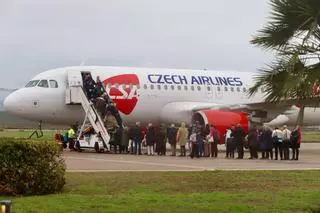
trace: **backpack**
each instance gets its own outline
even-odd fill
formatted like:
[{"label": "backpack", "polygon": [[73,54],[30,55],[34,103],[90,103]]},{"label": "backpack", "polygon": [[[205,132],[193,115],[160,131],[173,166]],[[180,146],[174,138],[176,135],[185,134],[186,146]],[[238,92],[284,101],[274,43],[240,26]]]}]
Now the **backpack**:
[{"label": "backpack", "polygon": [[296,142],[298,139],[298,132],[297,131],[293,131],[291,134],[291,141]]},{"label": "backpack", "polygon": [[277,133],[277,142],[282,143],[283,141],[283,136],[282,135]]}]

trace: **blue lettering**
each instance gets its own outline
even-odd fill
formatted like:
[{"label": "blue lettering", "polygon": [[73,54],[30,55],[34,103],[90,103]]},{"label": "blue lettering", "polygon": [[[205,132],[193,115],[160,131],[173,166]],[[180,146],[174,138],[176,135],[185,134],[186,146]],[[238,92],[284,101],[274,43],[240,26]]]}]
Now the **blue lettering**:
[{"label": "blue lettering", "polygon": [[231,77],[227,77],[227,81],[230,86],[235,86],[234,82],[234,78]]},{"label": "blue lettering", "polygon": [[209,78],[210,82],[212,85],[216,85],[216,84],[211,76]]},{"label": "blue lettering", "polygon": [[221,85],[226,85],[227,86],[228,85],[227,81],[225,77],[218,77],[220,84]]},{"label": "blue lettering", "polygon": [[162,79],[163,75],[158,75],[158,79],[157,83],[160,84],[164,84],[165,83]]},{"label": "blue lettering", "polygon": [[199,84],[198,79],[194,76],[192,76],[191,80],[191,84],[195,84],[195,83],[199,85],[200,83]]},{"label": "blue lettering", "polygon": [[210,85],[209,78],[207,76],[203,76],[201,77],[203,84],[208,85]]},{"label": "blue lettering", "polygon": [[218,85],[220,85],[219,77],[215,77],[217,84]]},{"label": "blue lettering", "polygon": [[241,79],[237,77],[237,78],[232,79],[237,83],[235,86],[242,86],[243,84],[241,80],[239,80]]},{"label": "blue lettering", "polygon": [[147,76],[149,77],[148,78],[149,82],[154,83],[156,83],[156,81],[153,81],[152,78],[153,77],[157,76],[152,74]]},{"label": "blue lettering", "polygon": [[170,80],[172,80],[170,75],[164,75],[164,81],[168,84],[172,84],[172,81]]},{"label": "blue lettering", "polygon": [[188,82],[186,76],[180,76],[179,74],[178,78],[179,77],[181,84],[188,84]]},{"label": "blue lettering", "polygon": [[177,78],[179,77],[176,75],[172,75],[172,77],[171,77],[174,84],[181,84],[181,81],[176,81],[176,77]]}]

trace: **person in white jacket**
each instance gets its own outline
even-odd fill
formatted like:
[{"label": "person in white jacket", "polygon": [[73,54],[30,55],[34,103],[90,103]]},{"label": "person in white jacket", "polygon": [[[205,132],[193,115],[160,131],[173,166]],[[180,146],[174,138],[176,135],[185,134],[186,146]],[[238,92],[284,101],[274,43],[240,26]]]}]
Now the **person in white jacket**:
[{"label": "person in white jacket", "polygon": [[226,133],[225,136],[226,153],[226,158],[234,158],[234,148],[233,144],[234,144],[232,133],[234,126],[230,127],[232,128],[228,128]]},{"label": "person in white jacket", "polygon": [[290,150],[289,152],[290,143],[291,131],[286,127],[288,126],[284,125],[283,128],[284,141],[283,142],[283,148],[284,160],[289,160],[289,154]]},{"label": "person in white jacket", "polygon": [[282,130],[280,130],[280,129],[276,127],[274,131],[273,132],[272,136],[274,141],[275,155],[275,160],[278,160],[278,153],[279,153],[281,161],[282,160],[284,160],[283,155],[283,144],[284,136]]}]

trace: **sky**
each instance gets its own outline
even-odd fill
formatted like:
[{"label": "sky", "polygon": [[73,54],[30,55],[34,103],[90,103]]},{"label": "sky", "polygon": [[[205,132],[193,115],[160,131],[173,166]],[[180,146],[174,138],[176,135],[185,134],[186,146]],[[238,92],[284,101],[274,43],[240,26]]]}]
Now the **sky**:
[{"label": "sky", "polygon": [[84,64],[89,65],[155,67],[193,69],[232,70],[243,71],[255,71],[263,66],[272,59],[272,55],[250,44],[250,40],[265,24],[270,11],[268,0],[196,0],[62,0],[0,0],[0,88],[17,88],[25,85],[27,81],[37,74],[48,69]]}]

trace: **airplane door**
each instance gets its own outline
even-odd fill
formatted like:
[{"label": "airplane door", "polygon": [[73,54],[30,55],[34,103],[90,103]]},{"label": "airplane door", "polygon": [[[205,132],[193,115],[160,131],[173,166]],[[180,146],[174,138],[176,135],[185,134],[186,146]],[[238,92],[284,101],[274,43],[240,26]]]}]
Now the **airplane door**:
[{"label": "airplane door", "polygon": [[220,86],[214,86],[214,91],[216,100],[217,99],[222,99],[223,95],[223,91],[221,90],[224,89]]},{"label": "airplane door", "polygon": [[208,99],[213,99],[213,95],[214,91],[213,90],[213,86],[209,85],[205,85],[204,88],[205,94],[205,98]]},{"label": "airplane door", "polygon": [[83,85],[82,75],[80,71],[68,71],[67,80],[67,85],[65,99],[65,103],[68,104],[79,104],[80,102],[80,98],[78,92],[78,87],[82,87]]},{"label": "airplane door", "polygon": [[68,80],[67,78],[68,83],[68,87],[72,87],[81,86],[83,85],[82,75],[80,71],[68,71]]}]

